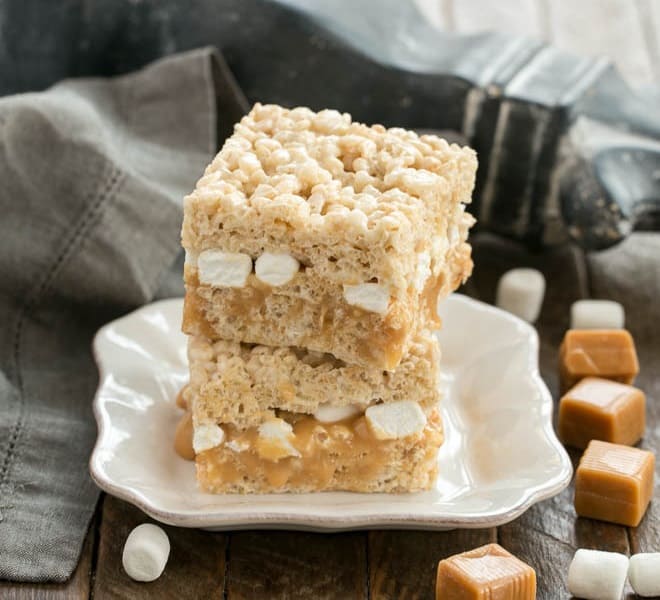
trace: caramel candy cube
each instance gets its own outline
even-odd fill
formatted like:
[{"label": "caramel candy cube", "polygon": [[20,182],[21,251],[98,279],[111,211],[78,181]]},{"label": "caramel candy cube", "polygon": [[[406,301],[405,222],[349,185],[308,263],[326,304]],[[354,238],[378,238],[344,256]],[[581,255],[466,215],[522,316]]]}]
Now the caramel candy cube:
[{"label": "caramel candy cube", "polygon": [[639,366],[633,338],[629,332],[623,329],[601,330],[584,330],[572,329],[567,331],[560,347],[560,385],[562,394],[582,379],[590,376],[608,379],[626,384],[632,384],[639,371]]},{"label": "caramel candy cube", "polygon": [[436,588],[436,600],[534,600],[536,596],[536,574],[534,569],[511,554],[497,544],[493,543],[475,549],[440,561],[438,566]]},{"label": "caramel candy cube", "polygon": [[580,461],[576,474],[575,489],[575,508],[578,515],[629,526],[637,526],[641,520],[652,497],[655,461],[654,455],[648,451],[622,445],[592,440]]},{"label": "caramel candy cube", "polygon": [[560,401],[558,429],[559,436],[564,444],[583,449],[593,440],[598,440],[627,445],[633,445],[639,441],[644,434],[645,424],[645,394],[637,388],[600,378],[589,377],[582,380],[565,394]]}]

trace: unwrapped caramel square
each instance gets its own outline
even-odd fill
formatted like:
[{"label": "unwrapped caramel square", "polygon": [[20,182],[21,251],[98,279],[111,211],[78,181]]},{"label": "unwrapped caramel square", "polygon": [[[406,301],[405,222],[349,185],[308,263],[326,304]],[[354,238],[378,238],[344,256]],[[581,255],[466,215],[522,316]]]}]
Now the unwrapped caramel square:
[{"label": "unwrapped caramel square", "polygon": [[565,445],[585,449],[591,440],[598,440],[627,445],[634,445],[643,437],[645,426],[645,396],[642,391],[634,387],[605,379],[590,377],[583,379],[563,396],[560,402],[558,428],[559,437]]},{"label": "unwrapped caramel square", "polygon": [[633,338],[629,332],[623,329],[601,330],[585,330],[573,329],[567,331],[560,347],[559,368],[561,393],[564,393],[582,379],[589,376],[605,378],[627,384],[632,384],[639,370],[639,366]]},{"label": "unwrapped caramel square", "polygon": [[655,457],[651,452],[627,446],[594,440],[590,442],[580,462],[576,473],[575,490],[575,508],[578,515],[629,526],[637,526],[641,520],[652,497],[655,461]]},{"label": "unwrapped caramel square", "polygon": [[534,600],[536,596],[536,574],[534,569],[514,556],[497,544],[493,543],[448,558],[439,562],[437,573],[436,592],[436,600]]}]

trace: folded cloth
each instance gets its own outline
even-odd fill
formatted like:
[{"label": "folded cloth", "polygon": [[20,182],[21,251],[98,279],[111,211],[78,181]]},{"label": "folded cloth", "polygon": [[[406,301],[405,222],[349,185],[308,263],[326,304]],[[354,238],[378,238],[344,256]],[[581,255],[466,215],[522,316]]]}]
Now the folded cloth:
[{"label": "folded cloth", "polygon": [[68,80],[44,92],[0,98],[0,274],[0,532],[0,578],[23,581],[64,581],[73,572],[99,492],[88,475],[87,462],[97,432],[91,410],[97,375],[91,352],[92,335],[104,322],[154,298],[159,288],[166,293],[178,292],[168,275],[180,252],[179,236],[183,199],[212,157],[220,138],[228,133],[248,106],[220,57],[208,48],[161,60],[136,73],[112,79]]}]

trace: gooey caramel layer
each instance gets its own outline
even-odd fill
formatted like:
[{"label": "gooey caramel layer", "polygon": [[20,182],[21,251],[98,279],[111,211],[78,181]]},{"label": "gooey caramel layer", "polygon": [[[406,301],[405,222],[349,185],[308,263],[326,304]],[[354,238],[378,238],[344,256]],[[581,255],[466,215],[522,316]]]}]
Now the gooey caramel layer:
[{"label": "gooey caramel layer", "polygon": [[[281,447],[259,437],[258,428],[240,430],[231,425],[222,424],[226,439],[222,445],[198,454],[196,458],[199,478],[203,488],[209,491],[221,491],[223,486],[261,480],[271,489],[298,488],[321,490],[333,485],[339,475],[346,475],[352,482],[375,481],[393,467],[392,461],[408,455],[411,459],[427,463],[426,468],[431,471],[430,481],[435,477],[437,451],[443,440],[441,420],[437,412],[432,412],[423,432],[398,440],[379,440],[372,433],[363,415],[332,423],[322,423],[311,416],[286,414],[286,419],[292,426],[293,430],[289,440],[298,456],[282,456]],[[181,442],[176,447],[188,447]],[[185,436],[183,427],[178,430]]]}]

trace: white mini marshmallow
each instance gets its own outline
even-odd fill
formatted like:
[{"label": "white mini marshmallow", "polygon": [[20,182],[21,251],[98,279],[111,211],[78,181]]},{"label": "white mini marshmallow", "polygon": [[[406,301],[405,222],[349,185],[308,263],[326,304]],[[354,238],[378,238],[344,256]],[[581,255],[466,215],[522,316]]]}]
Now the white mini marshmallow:
[{"label": "white mini marshmallow", "polygon": [[585,549],[578,549],[569,567],[568,580],[568,589],[573,596],[587,600],[620,600],[625,584],[628,568],[628,558],[624,554]]},{"label": "white mini marshmallow", "polygon": [[[258,429],[259,439],[266,443],[263,447],[267,448],[269,453],[275,447],[280,457],[291,456],[299,457],[301,453],[292,445],[291,441],[293,437],[293,428],[289,423],[280,418],[272,418],[260,424]],[[258,443],[258,452],[260,447]]]},{"label": "white mini marshmallow", "polygon": [[200,253],[197,259],[197,263],[199,280],[205,284],[220,287],[244,287],[248,277],[252,270],[252,259],[248,254],[225,252],[215,249],[210,249]]},{"label": "white mini marshmallow", "polygon": [[257,258],[255,265],[255,273],[257,278],[261,281],[272,286],[281,286],[291,281],[299,269],[300,265],[298,260],[286,253],[274,253],[266,252]]},{"label": "white mini marshmallow", "polygon": [[619,329],[623,328],[625,319],[623,306],[617,302],[606,300],[580,300],[573,303],[571,307],[571,329]]},{"label": "white mini marshmallow", "polygon": [[427,252],[421,252],[417,254],[418,261],[413,284],[416,290],[420,291],[424,289],[426,282],[431,275],[431,271],[430,267],[431,261],[431,255]]},{"label": "white mini marshmallow", "polygon": [[628,576],[632,587],[636,594],[643,597],[647,597],[660,596],[660,552],[654,553],[642,553],[633,555],[630,559],[629,564]]},{"label": "white mini marshmallow", "polygon": [[194,426],[193,441],[193,448],[196,454],[217,447],[223,443],[225,436],[223,429],[218,425],[210,423],[211,424],[200,424]]},{"label": "white mini marshmallow", "polygon": [[313,414],[314,418],[320,422],[325,423],[332,423],[346,419],[356,415],[361,412],[361,408],[356,405],[337,406],[330,403],[322,403]]},{"label": "white mini marshmallow", "polygon": [[354,285],[343,285],[343,294],[344,298],[348,304],[360,307],[367,311],[377,313],[382,315],[386,314],[390,300],[390,296],[388,287],[375,283],[365,283]]},{"label": "white mini marshmallow", "polygon": [[542,304],[545,291],[545,280],[543,274],[537,270],[526,268],[518,268],[506,272],[500,279],[497,287],[496,298],[496,305],[501,308],[531,323],[537,320]]},{"label": "white mini marshmallow", "polygon": [[170,543],[167,535],[163,529],[153,524],[145,523],[133,529],[126,540],[122,556],[122,564],[128,576],[137,581],[144,582],[150,582],[155,580],[162,574],[168,559],[170,551]]},{"label": "white mini marshmallow", "polygon": [[406,400],[393,402],[377,404],[367,408],[365,415],[372,432],[376,438],[381,440],[402,438],[420,432],[425,426],[427,422],[426,416],[417,402]]}]

